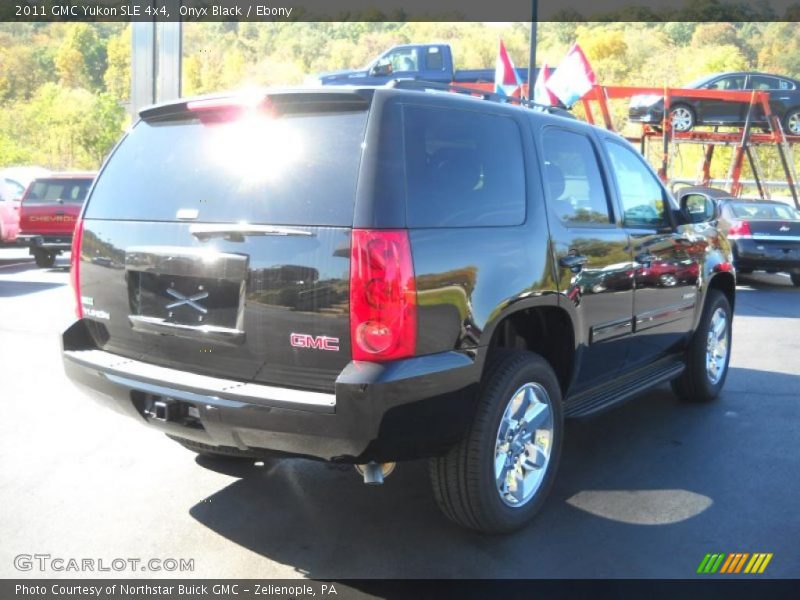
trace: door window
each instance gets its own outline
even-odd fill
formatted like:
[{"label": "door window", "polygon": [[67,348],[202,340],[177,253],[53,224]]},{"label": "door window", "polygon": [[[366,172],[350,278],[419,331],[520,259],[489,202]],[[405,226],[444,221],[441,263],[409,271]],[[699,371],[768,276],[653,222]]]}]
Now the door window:
[{"label": "door window", "polygon": [[608,224],[612,222],[605,188],[596,154],[592,143],[585,135],[560,129],[548,128],[543,135],[544,174],[550,205],[561,221],[566,224]]},{"label": "door window", "polygon": [[647,166],[639,155],[632,150],[616,142],[606,142],[606,146],[619,192],[625,225],[631,227],[642,227],[651,228],[666,225],[665,212],[665,192],[660,182]]},{"label": "door window", "polygon": [[757,90],[770,90],[779,89],[779,81],[777,78],[755,75],[756,76],[751,76],[749,88]]},{"label": "door window", "polygon": [[745,83],[746,75],[738,75],[736,76],[724,77],[713,82],[707,85],[707,89],[718,90],[741,90],[745,88]]},{"label": "door window", "polygon": [[404,71],[418,71],[418,53],[417,48],[401,48],[393,51],[384,57],[384,60],[387,60],[391,63],[393,72]]}]

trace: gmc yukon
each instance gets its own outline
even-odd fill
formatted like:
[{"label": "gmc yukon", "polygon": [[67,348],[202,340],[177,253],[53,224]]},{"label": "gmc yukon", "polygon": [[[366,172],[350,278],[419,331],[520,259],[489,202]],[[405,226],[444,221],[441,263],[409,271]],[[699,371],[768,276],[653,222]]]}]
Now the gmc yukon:
[{"label": "gmc yukon", "polygon": [[[397,82],[385,87],[268,91],[262,95],[204,97],[147,108],[104,165],[76,227],[71,264],[78,320],[63,334],[63,359],[68,375],[101,402],[201,453],[236,457],[295,456],[359,465],[366,482],[381,482],[397,461],[428,458],[434,494],[445,515],[463,526],[486,532],[506,532],[524,525],[542,506],[557,471],[567,417],[587,417],[669,380],[681,400],[707,402],[718,396],[728,373],[735,284],[730,247],[705,215],[678,205],[639,153],[617,134],[545,111]],[[651,271],[681,273],[666,282]]]}]

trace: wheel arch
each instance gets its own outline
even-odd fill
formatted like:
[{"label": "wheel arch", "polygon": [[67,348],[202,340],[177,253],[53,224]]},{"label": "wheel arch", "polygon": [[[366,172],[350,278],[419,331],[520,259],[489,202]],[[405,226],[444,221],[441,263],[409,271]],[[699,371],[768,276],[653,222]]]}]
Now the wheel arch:
[{"label": "wheel arch", "polygon": [[[735,305],[735,288],[736,284],[734,275],[730,272],[723,271],[715,274],[709,280],[707,288],[707,292],[713,289],[719,290],[726,296],[733,312]],[[706,293],[706,300],[708,296],[708,293]]]},{"label": "wheel arch", "polygon": [[574,374],[576,358],[575,329],[571,316],[566,310],[556,305],[535,305],[506,314],[496,322],[489,340],[487,352],[487,363],[493,351],[499,348],[526,350],[542,356],[551,366],[555,372],[561,388],[562,396],[566,397],[568,389]]}]

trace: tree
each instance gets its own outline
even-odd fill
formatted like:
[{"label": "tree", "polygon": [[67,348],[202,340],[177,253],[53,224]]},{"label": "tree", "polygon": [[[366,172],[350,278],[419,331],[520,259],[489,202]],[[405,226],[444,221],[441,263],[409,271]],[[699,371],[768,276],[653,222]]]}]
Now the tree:
[{"label": "tree", "polygon": [[129,99],[131,87],[131,26],[126,26],[123,31],[109,39],[107,45],[107,59],[108,65],[103,78],[106,90],[114,97],[121,101]]},{"label": "tree", "polygon": [[67,33],[56,54],[55,65],[61,84],[68,87],[100,90],[103,84],[103,75],[106,69],[107,58],[105,45],[99,38],[95,28],[88,23],[71,23],[66,25]]}]

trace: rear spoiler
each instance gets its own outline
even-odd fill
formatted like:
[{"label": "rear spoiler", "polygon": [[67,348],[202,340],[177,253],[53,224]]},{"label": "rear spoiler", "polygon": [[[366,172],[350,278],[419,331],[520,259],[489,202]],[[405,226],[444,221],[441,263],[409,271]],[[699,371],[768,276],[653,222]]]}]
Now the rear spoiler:
[{"label": "rear spoiler", "polygon": [[365,110],[369,108],[374,93],[374,89],[343,89],[331,92],[315,90],[292,90],[288,91],[270,90],[254,93],[246,93],[200,97],[157,105],[142,109],[139,113],[141,120],[150,121],[183,118],[188,118],[199,113],[210,113],[266,109],[277,115],[328,112],[344,112]]}]

